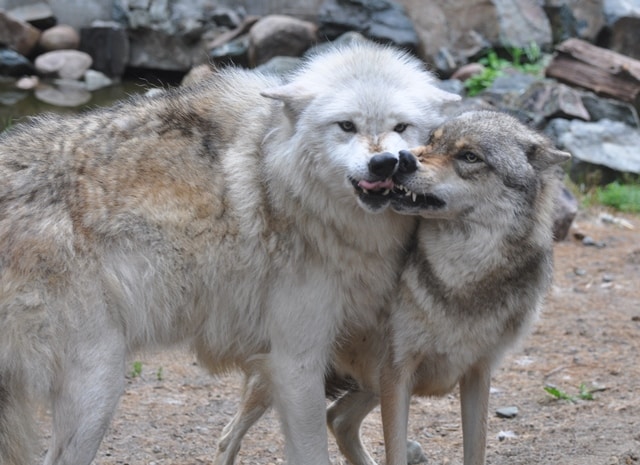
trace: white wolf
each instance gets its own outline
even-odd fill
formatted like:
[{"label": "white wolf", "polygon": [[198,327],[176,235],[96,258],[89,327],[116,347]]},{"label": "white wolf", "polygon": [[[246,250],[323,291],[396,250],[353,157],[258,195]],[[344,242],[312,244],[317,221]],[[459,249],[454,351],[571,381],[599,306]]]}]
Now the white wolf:
[{"label": "white wolf", "polygon": [[[554,148],[547,139],[507,115],[494,112],[471,112],[447,122],[433,133],[428,145],[400,153],[399,167],[393,177],[392,208],[401,213],[420,216],[417,239],[394,293],[387,319],[349,334],[337,349],[332,363],[338,372],[352,377],[360,384],[331,405],[326,419],[344,456],[354,465],[376,465],[363,446],[359,434],[361,421],[380,401],[388,465],[407,464],[406,437],[410,395],[442,395],[460,385],[465,465],[484,465],[487,415],[491,371],[506,350],[529,329],[550,283],[552,268],[552,208],[559,182],[554,168],[570,156]],[[249,371],[240,410],[222,434],[215,465],[232,465],[244,434],[269,406],[270,397],[268,377],[257,363]],[[327,380],[330,386],[336,378]]]},{"label": "white wolf", "polygon": [[271,76],[230,69],[197,86],[134,100],[72,118],[42,117],[0,136],[0,464],[14,465],[30,464],[33,401],[47,400],[54,416],[51,442],[45,458],[46,465],[79,465],[91,463],[123,390],[126,355],[136,350],[185,342],[191,344],[205,367],[214,372],[244,366],[253,355],[262,353],[275,384],[271,386],[286,438],[286,454],[290,465],[328,464],[323,377],[333,342],[347,321],[371,321],[393,291],[415,220],[385,210],[400,149],[420,143],[437,120],[439,102],[457,98],[438,89],[419,61],[391,48],[362,44],[330,51],[310,59],[286,84]]}]

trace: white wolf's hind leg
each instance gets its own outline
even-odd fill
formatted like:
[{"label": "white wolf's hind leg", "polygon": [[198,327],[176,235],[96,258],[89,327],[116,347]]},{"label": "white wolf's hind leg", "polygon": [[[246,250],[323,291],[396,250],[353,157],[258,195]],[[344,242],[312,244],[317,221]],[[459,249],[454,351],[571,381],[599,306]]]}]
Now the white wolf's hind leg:
[{"label": "white wolf's hind leg", "polygon": [[241,441],[249,429],[265,412],[272,405],[271,393],[268,384],[268,380],[264,378],[260,370],[256,370],[247,373],[242,397],[240,403],[240,407],[231,421],[223,430],[221,437],[218,443],[218,447],[214,461],[214,465],[233,465],[241,446]]},{"label": "white wolf's hind leg", "polygon": [[375,394],[365,391],[350,391],[332,403],[327,412],[327,422],[330,429],[336,439],[339,449],[351,464],[356,465],[376,465],[376,463],[363,446],[360,435],[360,430],[361,424],[364,419],[371,410],[379,404],[379,398]]},{"label": "white wolf's hind leg", "polygon": [[103,438],[124,388],[125,341],[115,330],[106,330],[100,335],[86,333],[80,336],[73,335],[74,342],[69,342],[68,351],[59,374],[56,375],[56,385],[52,398],[53,428],[50,447],[44,461],[44,465],[88,465],[93,459]]}]

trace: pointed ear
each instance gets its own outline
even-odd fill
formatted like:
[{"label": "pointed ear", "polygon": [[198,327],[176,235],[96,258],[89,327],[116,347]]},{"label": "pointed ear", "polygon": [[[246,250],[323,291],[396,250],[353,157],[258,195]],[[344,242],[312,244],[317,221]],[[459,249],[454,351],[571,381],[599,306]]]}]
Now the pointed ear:
[{"label": "pointed ear", "polygon": [[431,100],[444,103],[447,102],[452,102],[461,100],[461,96],[457,94],[449,92],[432,85],[429,85],[427,89],[425,89],[427,97]]},{"label": "pointed ear", "polygon": [[541,171],[555,165],[561,164],[567,161],[571,158],[571,154],[568,152],[560,150],[546,143],[534,146],[533,150],[529,151],[528,156],[529,161],[534,168]]},{"label": "pointed ear", "polygon": [[292,112],[296,115],[300,113],[308,104],[313,99],[314,95],[310,90],[298,83],[290,83],[284,85],[270,88],[262,91],[261,94],[264,97],[278,100],[284,103],[286,109]]}]

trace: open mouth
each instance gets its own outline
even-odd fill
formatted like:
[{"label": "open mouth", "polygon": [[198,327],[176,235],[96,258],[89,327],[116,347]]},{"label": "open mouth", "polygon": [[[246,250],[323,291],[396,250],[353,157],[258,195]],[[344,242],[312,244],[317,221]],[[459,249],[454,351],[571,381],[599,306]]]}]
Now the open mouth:
[{"label": "open mouth", "polygon": [[369,209],[373,211],[378,211],[388,205],[391,199],[394,186],[393,181],[389,178],[377,181],[357,180],[350,178],[349,179],[357,194],[360,201]]},{"label": "open mouth", "polygon": [[422,209],[439,209],[445,207],[445,202],[437,196],[430,194],[423,194],[414,192],[402,185],[396,184],[393,189],[391,194],[392,206],[397,207],[408,207]]}]

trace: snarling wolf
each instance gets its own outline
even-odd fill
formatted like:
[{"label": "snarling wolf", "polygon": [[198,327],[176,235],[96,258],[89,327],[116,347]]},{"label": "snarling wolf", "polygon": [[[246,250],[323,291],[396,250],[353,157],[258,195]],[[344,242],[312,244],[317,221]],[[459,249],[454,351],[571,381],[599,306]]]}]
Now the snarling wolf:
[{"label": "snarling wolf", "polygon": [[[486,426],[491,372],[506,351],[524,335],[536,317],[552,278],[552,211],[558,185],[556,165],[567,160],[570,154],[555,149],[547,139],[505,114],[487,111],[466,113],[445,123],[433,132],[427,145],[401,152],[392,192],[392,208],[399,213],[420,217],[415,242],[386,312],[375,325],[350,333],[337,348],[333,361],[335,373],[326,383],[349,376],[358,383],[330,406],[326,418],[342,452],[353,465],[376,465],[364,448],[359,433],[362,420],[380,401],[388,465],[405,465],[410,395],[441,396],[460,386],[465,465],[484,465]],[[258,364],[249,371],[239,412],[224,430],[215,465],[232,465],[243,435],[270,405],[268,374]]]},{"label": "snarling wolf", "polygon": [[34,447],[31,437],[34,402],[45,401],[52,412],[52,438],[44,461],[46,465],[79,465],[91,463],[124,388],[125,359],[133,350],[189,343],[205,367],[214,372],[244,367],[253,356],[261,356],[273,381],[269,388],[282,421],[288,464],[328,465],[323,378],[330,353],[347,320],[365,323],[375,320],[393,291],[416,218],[398,215],[388,209],[399,149],[419,144],[438,120],[440,102],[457,98],[436,88],[433,79],[418,60],[387,47],[359,43],[314,56],[287,80],[239,69],[222,70],[205,82],[151,97],[138,97],[115,106],[72,117],[43,116],[0,135],[0,464],[27,465]]}]

